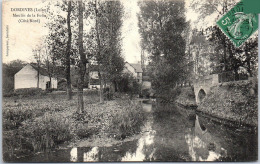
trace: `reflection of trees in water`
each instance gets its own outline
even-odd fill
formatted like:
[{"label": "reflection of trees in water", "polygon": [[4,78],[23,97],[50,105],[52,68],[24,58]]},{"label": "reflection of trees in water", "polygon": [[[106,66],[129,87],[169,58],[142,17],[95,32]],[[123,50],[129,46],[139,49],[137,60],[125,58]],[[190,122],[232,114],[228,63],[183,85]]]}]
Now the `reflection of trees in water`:
[{"label": "reflection of trees in water", "polygon": [[185,140],[185,134],[189,131],[193,124],[193,122],[189,120],[189,114],[184,111],[175,106],[167,104],[163,104],[165,105],[160,105],[155,109],[154,116],[154,123],[152,128],[157,131],[157,132],[154,138],[154,146],[156,147],[156,151],[154,155],[157,161],[189,161],[190,159],[188,152],[188,146]]},{"label": "reflection of trees in water", "polygon": [[195,123],[191,133],[190,134],[186,134],[185,137],[187,143],[189,147],[189,153],[193,161],[213,161],[217,159],[221,156],[221,152],[223,155],[225,152],[225,150],[218,145],[213,139],[212,137],[207,131],[206,127],[200,124],[198,116],[196,115]]},{"label": "reflection of trees in water", "polygon": [[[148,113],[146,122],[142,128],[142,132],[143,132],[142,136],[138,139],[136,151],[131,153],[132,152],[127,152],[123,158],[122,157],[122,161],[149,161],[154,160],[153,158],[153,154],[155,150],[154,145],[153,147],[154,137],[156,131],[152,130],[153,118],[151,113]],[[150,104],[150,108],[152,107]],[[151,111],[151,110],[152,109],[148,110]]]},{"label": "reflection of trees in water", "polygon": [[227,156],[225,157],[220,158],[219,160],[228,161],[240,161],[250,161],[255,160],[257,159],[258,151],[258,139],[257,134],[250,130],[251,128],[247,127],[243,128],[231,128],[231,127],[215,123],[206,118],[200,117],[200,121],[204,123],[207,128],[209,133],[212,135],[213,139],[214,140],[226,150],[227,150]]},{"label": "reflection of trees in water", "polygon": [[[196,121],[195,120],[195,125],[192,129],[192,133],[188,133],[185,138],[189,146],[189,153],[194,161],[242,161],[255,160],[257,156],[257,152],[255,148],[257,145],[257,134],[254,134],[246,132],[239,132],[235,130],[237,129],[232,128],[219,124],[213,123],[208,119],[201,117]],[[206,128],[204,129],[200,127],[203,123]]]},{"label": "reflection of trees in water", "polygon": [[99,162],[106,161],[121,161],[122,159],[122,157],[124,157],[126,153],[135,153],[137,148],[137,140],[133,141],[125,142],[121,145],[117,145],[110,147],[95,147],[91,148],[87,147],[76,148],[72,148],[70,153],[72,162],[90,162],[101,161]]},{"label": "reflection of trees in water", "polygon": [[257,134],[246,132],[248,131],[236,131],[236,129],[223,126],[224,125],[214,123],[203,117],[197,118],[197,123],[195,120],[195,112],[188,111],[168,104],[166,105],[159,105],[153,108],[154,112],[150,113],[147,121],[144,127],[143,132],[144,132],[139,139],[132,141],[124,142],[120,145],[110,147],[92,148],[77,148],[77,162],[90,161],[160,161],[208,161],[214,160],[221,161],[240,161],[257,160]]}]

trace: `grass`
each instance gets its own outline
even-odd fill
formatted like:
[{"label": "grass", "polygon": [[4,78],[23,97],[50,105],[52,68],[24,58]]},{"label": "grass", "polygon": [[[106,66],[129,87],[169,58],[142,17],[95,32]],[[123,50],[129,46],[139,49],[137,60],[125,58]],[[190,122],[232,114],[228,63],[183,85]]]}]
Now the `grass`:
[{"label": "grass", "polygon": [[207,97],[199,105],[198,110],[199,110],[217,117],[223,118],[237,122],[240,124],[246,124],[254,126],[258,126],[258,106],[257,108],[258,96],[256,91],[254,94],[250,94],[250,89],[254,89],[257,91],[257,86],[254,87],[250,81],[249,82],[237,81],[239,82],[226,83],[221,86],[213,87]]},{"label": "grass", "polygon": [[196,106],[195,97],[195,95],[192,87],[180,87],[179,90],[180,88],[180,93],[177,97],[175,101],[176,103],[186,106]]},{"label": "grass", "polygon": [[107,101],[103,104],[99,103],[98,91],[92,91],[88,92],[84,92],[85,111],[81,114],[76,114],[77,102],[77,96],[73,96],[73,100],[67,101],[65,93],[54,93],[45,95],[28,97],[3,97],[3,150],[4,160],[15,156],[19,156],[23,154],[30,154],[33,152],[43,151],[59,147],[60,144],[65,145],[78,140],[87,139],[93,135],[108,136],[112,136],[118,139],[123,139],[128,136],[133,135],[139,132],[144,120],[144,115],[141,111],[141,106],[126,99],[122,100],[119,99],[111,101]]},{"label": "grass", "polygon": [[111,121],[110,128],[108,129],[108,133],[109,131],[111,135],[117,139],[124,139],[129,136],[133,135],[140,132],[140,129],[144,122],[145,118],[144,112],[142,110],[142,106],[136,102],[131,101],[127,100],[119,100],[118,103],[120,106],[121,110],[117,111],[113,117]]}]

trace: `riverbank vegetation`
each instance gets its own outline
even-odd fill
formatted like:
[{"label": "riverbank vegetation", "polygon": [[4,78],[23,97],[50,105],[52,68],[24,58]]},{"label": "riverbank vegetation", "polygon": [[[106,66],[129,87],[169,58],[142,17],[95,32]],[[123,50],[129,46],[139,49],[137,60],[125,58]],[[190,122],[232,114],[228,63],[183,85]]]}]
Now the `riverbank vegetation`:
[{"label": "riverbank vegetation", "polygon": [[179,88],[180,92],[179,90],[179,95],[177,97],[175,101],[177,104],[181,104],[181,105],[189,107],[194,106],[196,106],[195,96],[193,87],[191,86],[186,86],[188,87],[183,87]]},{"label": "riverbank vegetation", "polygon": [[197,110],[201,111],[214,116],[227,119],[233,121],[237,122],[240,124],[246,124],[254,126],[258,125],[257,117],[258,109],[257,102],[258,104],[257,85],[257,80],[244,81],[240,81],[236,83],[227,83],[221,86],[217,86],[212,88],[211,92],[209,94],[202,102],[198,107]]},{"label": "riverbank vegetation", "polygon": [[84,140],[90,139],[92,135],[97,135],[102,138],[110,137],[116,140],[123,139],[140,132],[140,128],[145,120],[144,114],[139,103],[129,100],[129,97],[125,96],[125,99],[117,99],[103,103],[99,103],[98,91],[92,91],[90,90],[84,93],[85,112],[79,114],[76,112],[77,106],[77,100],[74,95],[72,101],[67,101],[65,93],[54,94],[56,93],[31,97],[25,97],[21,98],[17,97],[6,97],[3,101],[3,149],[4,159],[8,159],[9,157],[18,156],[44,151],[50,150],[53,148],[57,148],[62,145],[64,146]]}]

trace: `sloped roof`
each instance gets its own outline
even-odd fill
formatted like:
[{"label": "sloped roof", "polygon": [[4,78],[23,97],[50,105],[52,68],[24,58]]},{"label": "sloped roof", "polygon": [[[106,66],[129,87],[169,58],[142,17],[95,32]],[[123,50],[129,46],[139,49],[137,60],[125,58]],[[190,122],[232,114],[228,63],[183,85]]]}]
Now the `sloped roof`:
[{"label": "sloped roof", "polygon": [[30,63],[30,64],[38,73],[38,69],[39,71],[39,73],[44,76],[48,76],[48,74],[47,70],[41,67],[39,69],[38,67],[36,63]]},{"label": "sloped roof", "polygon": [[133,63],[129,63],[136,71],[137,72],[143,72],[142,67],[141,69],[141,64],[135,63],[137,64]]}]

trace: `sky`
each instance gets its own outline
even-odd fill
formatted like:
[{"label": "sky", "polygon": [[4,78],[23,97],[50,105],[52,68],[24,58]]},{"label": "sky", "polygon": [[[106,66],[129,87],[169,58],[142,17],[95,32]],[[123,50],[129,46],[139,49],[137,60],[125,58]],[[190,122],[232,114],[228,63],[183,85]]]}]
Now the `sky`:
[{"label": "sky", "polygon": [[24,13],[27,17],[27,14],[32,14],[33,12],[16,11],[18,12],[11,11],[11,8],[41,8],[43,4],[42,5],[42,1],[9,1],[3,2],[2,22],[2,43],[3,41],[2,48],[2,54],[3,62],[9,62],[13,60],[18,59],[29,62],[33,60],[33,55],[32,50],[40,41],[41,43],[42,36],[46,35],[48,31],[42,26],[45,22],[45,18],[40,18],[40,23],[19,23],[19,20],[25,20],[28,18],[22,17],[13,17],[14,12],[15,13],[20,15]]},{"label": "sky", "polygon": [[[42,41],[42,36],[46,35],[48,32],[47,28],[43,27],[46,21],[46,18],[39,17],[40,23],[19,23],[19,19],[28,19],[26,18],[13,17],[13,13],[24,14],[36,14],[41,12],[25,12],[21,11],[17,12],[11,11],[11,8],[41,8],[45,5],[42,0],[28,0],[18,1],[11,0],[3,3],[3,27],[2,25],[3,33],[3,62],[9,62],[13,60],[18,59],[30,62],[34,61],[32,49],[38,44]],[[137,15],[140,10],[137,4],[137,0],[122,0],[123,5],[125,14],[123,18],[122,34],[123,42],[122,50],[125,60],[131,63],[138,63],[141,59],[141,52],[140,43],[141,39],[140,35],[138,31],[138,20]],[[193,26],[199,26],[193,23],[198,19],[198,14],[193,11],[189,6],[190,0],[186,0],[186,7],[187,11],[186,15],[187,19],[191,21]],[[49,1],[45,1],[46,4]]]},{"label": "sky", "polygon": [[[41,0],[33,1],[24,1],[11,1],[3,2],[3,36],[3,62],[9,62],[13,60],[19,59],[25,61],[30,62],[34,61],[32,49],[38,45],[42,40],[43,36],[48,34],[48,29],[42,26],[46,23],[46,18],[39,17],[41,23],[19,23],[19,19],[28,19],[25,17],[21,18],[17,17],[13,17],[13,13],[22,14],[32,14],[36,12],[29,12],[21,11],[17,12],[11,11],[11,8],[42,8],[44,5]],[[140,59],[140,55],[141,51],[140,46],[140,36],[138,32],[138,24],[137,15],[139,8],[137,4],[137,0],[126,1],[124,0],[123,3],[125,15],[123,19],[122,33],[123,43],[122,50],[125,60],[131,63],[137,63]]]},{"label": "sky", "polygon": [[140,43],[141,39],[140,35],[138,31],[139,30],[138,25],[138,20],[137,15],[140,9],[139,8],[137,4],[137,0],[126,1],[126,0],[122,2],[124,3],[123,4],[125,13],[125,15],[123,19],[124,20],[122,30],[123,43],[123,47],[122,47],[125,60],[131,63],[136,63],[141,60],[141,50]]}]

